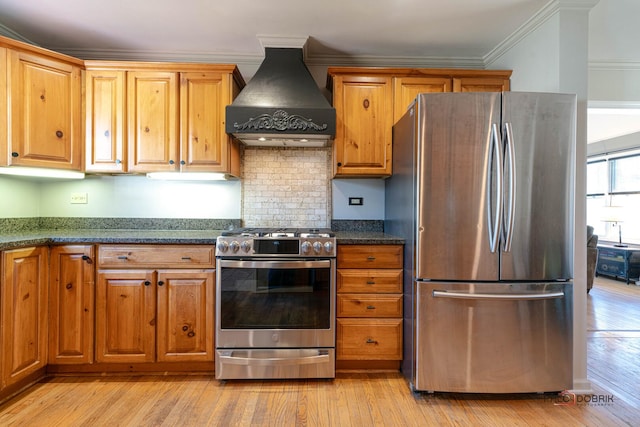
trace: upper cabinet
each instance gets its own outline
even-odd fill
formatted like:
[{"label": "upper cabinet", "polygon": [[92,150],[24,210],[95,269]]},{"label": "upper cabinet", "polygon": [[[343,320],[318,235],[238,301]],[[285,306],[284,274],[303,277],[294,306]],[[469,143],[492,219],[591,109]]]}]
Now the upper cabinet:
[{"label": "upper cabinet", "polygon": [[245,84],[235,65],[86,61],[86,130],[87,152],[86,165],[87,171],[108,172],[203,171],[228,173],[238,177],[240,172],[240,148],[225,131],[225,106],[229,105]]},{"label": "upper cabinet", "polygon": [[82,61],[23,43],[0,37],[0,79],[1,83],[0,96],[4,104],[0,109],[0,123],[4,125],[0,140],[1,166],[13,165],[81,170],[83,157],[81,113],[82,101]]},{"label": "upper cabinet", "polygon": [[440,69],[329,67],[327,88],[333,93],[333,103],[337,116],[337,125],[334,143],[334,177],[387,177],[392,175],[392,125],[399,120],[419,93],[452,92],[509,91],[509,81],[512,71]]}]

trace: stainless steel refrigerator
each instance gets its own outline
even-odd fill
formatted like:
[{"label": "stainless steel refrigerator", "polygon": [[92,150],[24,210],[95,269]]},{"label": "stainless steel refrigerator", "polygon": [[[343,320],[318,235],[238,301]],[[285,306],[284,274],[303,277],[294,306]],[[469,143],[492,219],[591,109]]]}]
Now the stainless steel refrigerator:
[{"label": "stainless steel refrigerator", "polygon": [[404,278],[404,355],[402,369],[414,390],[427,391],[501,393],[561,391],[572,387],[572,316],[576,95],[563,94],[506,92],[502,93],[470,93],[420,94],[393,130],[393,176],[386,181],[385,208],[385,232],[405,237]]}]

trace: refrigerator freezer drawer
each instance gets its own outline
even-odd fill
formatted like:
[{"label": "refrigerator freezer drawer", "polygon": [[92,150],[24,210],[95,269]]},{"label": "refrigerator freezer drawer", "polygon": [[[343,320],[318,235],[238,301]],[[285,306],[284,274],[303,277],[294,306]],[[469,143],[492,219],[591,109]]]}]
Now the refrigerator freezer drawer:
[{"label": "refrigerator freezer drawer", "polygon": [[562,391],[572,387],[572,283],[522,284],[417,282],[415,374],[413,380],[415,390],[454,392],[503,393]]}]

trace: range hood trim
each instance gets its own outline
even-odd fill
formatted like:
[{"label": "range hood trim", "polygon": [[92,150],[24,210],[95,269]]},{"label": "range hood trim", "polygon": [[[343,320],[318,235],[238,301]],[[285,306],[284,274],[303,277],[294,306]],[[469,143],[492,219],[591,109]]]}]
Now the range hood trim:
[{"label": "range hood trim", "polygon": [[230,106],[226,106],[226,132],[248,145],[260,145],[260,138],[272,140],[269,146],[274,146],[274,140],[280,140],[290,146],[300,143],[300,139],[324,140],[324,145],[328,145],[335,135],[336,123],[336,115],[335,110],[320,90],[303,61],[302,48],[265,48],[265,59],[253,77]]}]

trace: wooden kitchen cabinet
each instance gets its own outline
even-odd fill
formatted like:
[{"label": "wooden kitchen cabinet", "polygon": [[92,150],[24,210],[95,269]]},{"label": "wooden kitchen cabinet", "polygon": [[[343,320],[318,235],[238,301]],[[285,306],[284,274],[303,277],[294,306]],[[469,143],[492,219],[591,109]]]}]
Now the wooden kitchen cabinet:
[{"label": "wooden kitchen cabinet", "polygon": [[3,116],[3,134],[0,138],[1,166],[13,165],[81,170],[83,166],[82,122],[82,61],[77,59],[2,37],[0,37],[0,64],[4,70],[0,72],[1,84],[7,86],[0,93],[2,101],[7,103],[0,111]]},{"label": "wooden kitchen cabinet", "polygon": [[67,245],[52,247],[50,251],[49,310],[49,355],[48,360],[50,364],[75,364],[92,363],[94,358],[95,272],[95,258],[93,245]]},{"label": "wooden kitchen cabinet", "polygon": [[392,175],[392,127],[403,115],[418,93],[450,92],[493,91],[509,90],[510,70],[474,70],[452,69],[339,67],[329,67],[327,87],[333,94],[333,105],[336,110],[336,135],[333,143],[334,155],[334,177],[387,177]]},{"label": "wooden kitchen cabinet", "polygon": [[218,64],[153,63],[110,61],[86,61],[86,114],[87,170],[98,172],[131,172],[180,171],[221,172],[236,176],[240,175],[240,146],[225,131],[225,108],[237,95],[245,84],[235,65]]},{"label": "wooden kitchen cabinet", "polygon": [[2,358],[0,363],[2,388],[8,387],[28,378],[42,374],[47,363],[47,347],[48,251],[48,247],[29,247],[2,252],[1,278],[0,282],[1,336],[1,346]]},{"label": "wooden kitchen cabinet", "polygon": [[402,327],[403,323],[402,294],[402,245],[337,245],[337,255],[336,354],[337,368],[385,367],[397,369],[402,358]]},{"label": "wooden kitchen cabinet", "polygon": [[333,105],[336,110],[336,133],[334,143],[334,176],[340,176],[387,176],[391,175],[391,135],[393,123],[392,78],[384,76],[340,76],[334,76],[333,85]]},{"label": "wooden kitchen cabinet", "polygon": [[86,147],[86,172],[106,172],[123,173],[127,171],[126,139],[125,132],[125,98],[126,72],[119,70],[87,70],[85,74],[85,138],[87,142]]},{"label": "wooden kitchen cabinet", "polygon": [[213,247],[206,246],[100,245],[98,251],[98,268],[96,296],[96,361],[104,363],[171,362],[213,362],[214,322],[214,266]]}]

